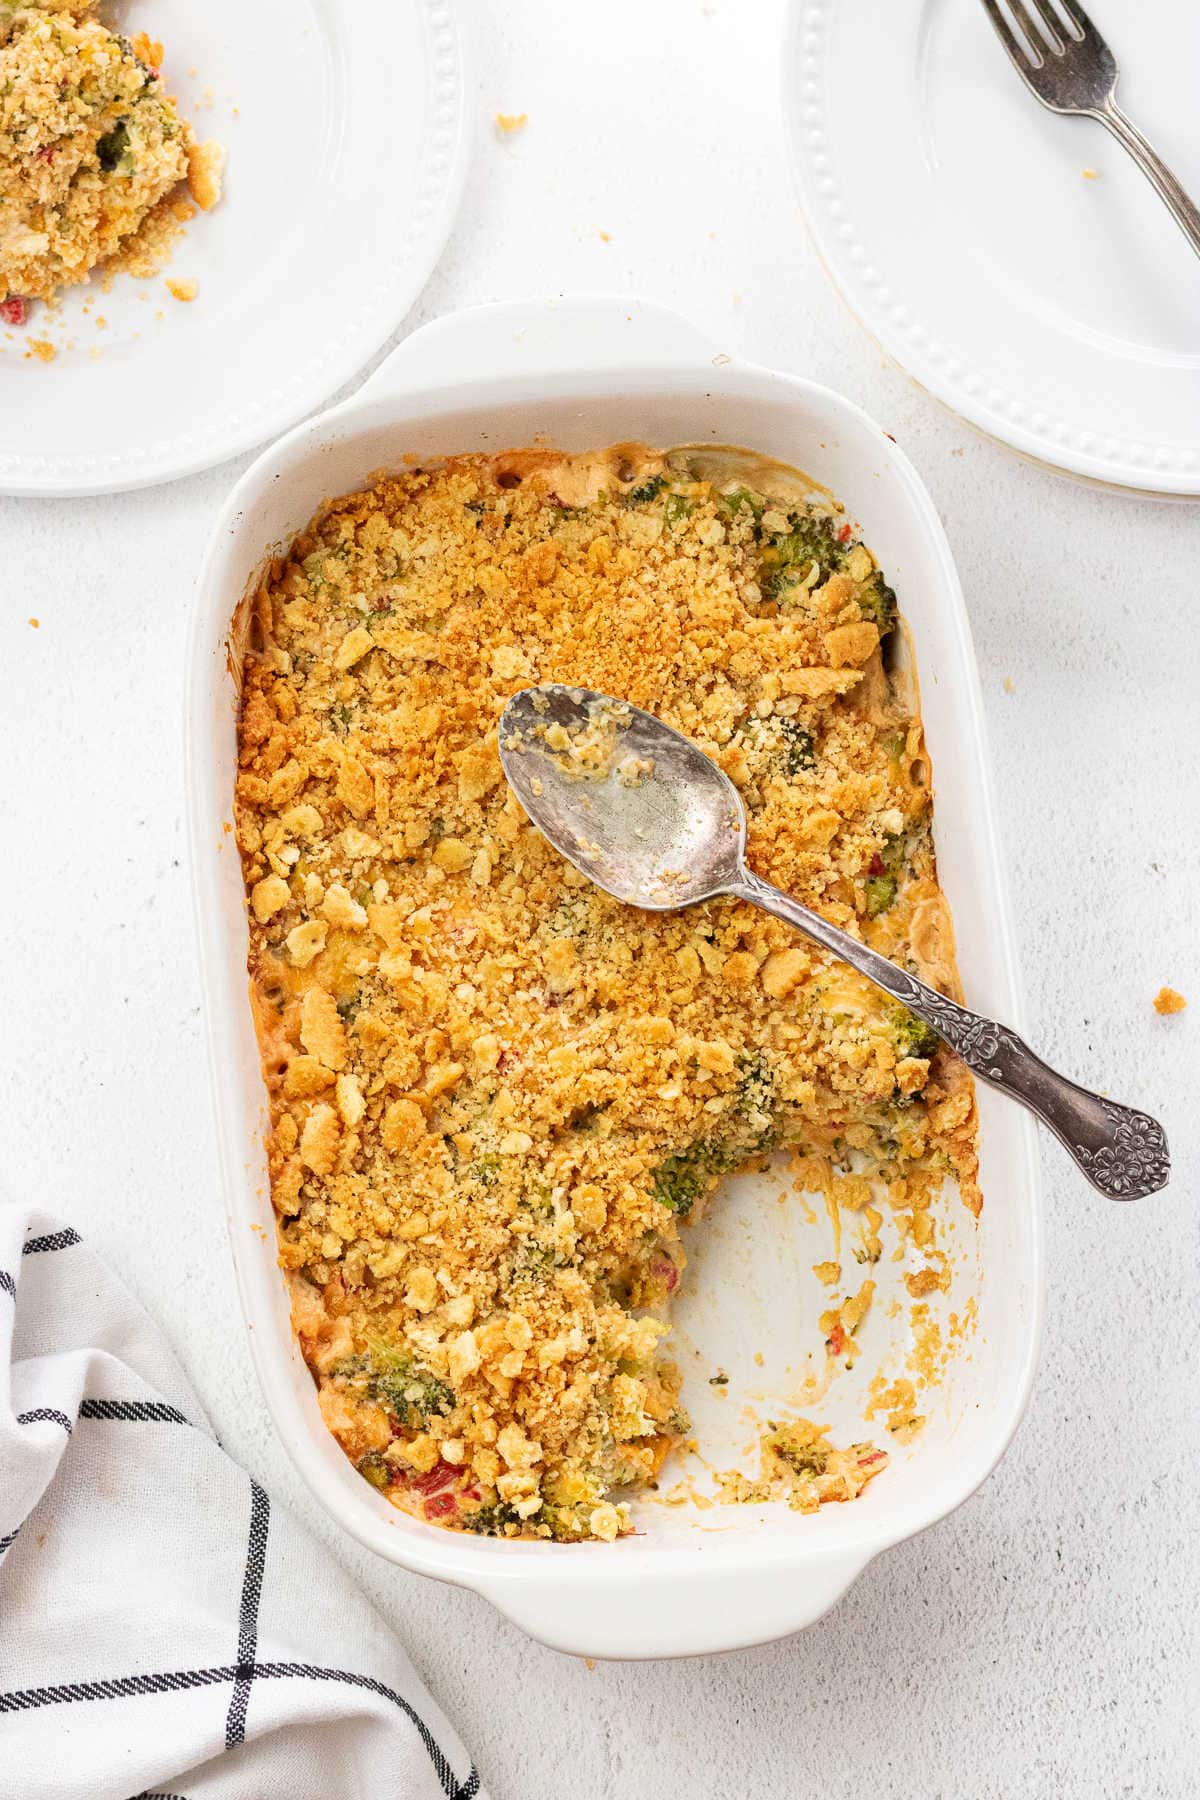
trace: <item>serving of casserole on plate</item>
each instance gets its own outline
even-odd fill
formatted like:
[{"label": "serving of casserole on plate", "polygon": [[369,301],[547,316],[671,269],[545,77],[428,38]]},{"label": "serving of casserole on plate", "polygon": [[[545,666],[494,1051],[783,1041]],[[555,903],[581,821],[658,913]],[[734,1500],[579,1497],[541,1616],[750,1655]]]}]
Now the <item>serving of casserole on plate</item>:
[{"label": "serving of casserole on plate", "polygon": [[[970,1002],[1018,1020],[966,618],[937,516],[902,452],[851,405],[813,384],[722,357],[685,322],[645,304],[600,299],[479,309],[415,333],[353,399],[267,451],[231,496],[202,574],[190,683],[191,820],[214,1077],[234,1254],[260,1376],[278,1429],[317,1496],[347,1530],[404,1566],[471,1586],[544,1641],[587,1655],[654,1656],[728,1648],[792,1631],[823,1613],[875,1554],[958,1505],[992,1467],[1020,1418],[1036,1352],[1040,1275],[1032,1130],[1012,1108],[972,1089],[892,1004],[775,924],[728,902],[654,920],[626,911],[577,879],[509,801],[494,749],[504,699],[535,680],[583,680],[663,713],[729,770],[749,806],[751,863],[953,991],[955,934]],[[920,658],[920,707],[905,630],[893,627],[894,588]],[[937,777],[935,864],[925,732]]]},{"label": "serving of casserole on plate", "polygon": [[[826,1380],[856,1358],[881,1256],[904,1262],[914,1301],[951,1285],[937,1224],[947,1174],[978,1209],[972,1081],[919,1022],[855,973],[747,905],[716,901],[670,917],[642,915],[590,887],[529,824],[501,778],[495,725],[511,692],[546,679],[619,690],[691,735],[732,775],[751,810],[750,858],[762,872],[929,981],[955,983],[950,923],[933,862],[929,768],[909,679],[891,649],[899,624],[894,594],[849,522],[796,474],[739,451],[650,452],[627,444],[580,456],[541,451],[462,457],[386,480],[323,511],[259,588],[244,679],[237,820],[249,897],[253,999],[272,1111],[271,1177],[295,1320],[327,1423],[366,1480],[424,1518],[490,1535],[611,1539],[633,1527],[627,1500],[691,1431],[662,1315],[685,1267],[685,1226],[726,1173],[787,1145],[804,1188],[850,1214],[840,1254],[821,1261]],[[799,1511],[855,1497],[888,1463],[876,1442],[835,1446],[806,1418],[783,1418],[765,1431],[761,1472],[721,1478],[725,1497],[786,1495]],[[910,1379],[890,1393],[885,1428],[909,1439],[924,1420]]]}]

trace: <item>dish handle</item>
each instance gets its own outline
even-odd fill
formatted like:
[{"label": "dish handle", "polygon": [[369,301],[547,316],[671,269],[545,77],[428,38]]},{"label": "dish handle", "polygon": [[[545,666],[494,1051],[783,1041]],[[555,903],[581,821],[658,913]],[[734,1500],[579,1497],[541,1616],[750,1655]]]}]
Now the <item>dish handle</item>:
[{"label": "dish handle", "polygon": [[[715,1567],[669,1572],[660,1566],[647,1578],[599,1580],[581,1593],[574,1583],[532,1578],[527,1570],[517,1579],[470,1583],[529,1636],[563,1653],[621,1660],[675,1658],[751,1647],[789,1636],[818,1622],[841,1598],[874,1557],[861,1549],[797,1563],[783,1570],[773,1558],[757,1565],[750,1559],[736,1569]],[[597,1553],[621,1557],[619,1545]]]},{"label": "dish handle", "polygon": [[466,308],[430,322],[402,341],[362,385],[354,401],[373,401],[427,387],[473,387],[499,375],[528,374],[544,379],[585,368],[590,375],[610,369],[659,371],[674,366],[693,368],[720,356],[720,348],[695,324],[657,303],[615,295],[583,295],[495,303]]}]

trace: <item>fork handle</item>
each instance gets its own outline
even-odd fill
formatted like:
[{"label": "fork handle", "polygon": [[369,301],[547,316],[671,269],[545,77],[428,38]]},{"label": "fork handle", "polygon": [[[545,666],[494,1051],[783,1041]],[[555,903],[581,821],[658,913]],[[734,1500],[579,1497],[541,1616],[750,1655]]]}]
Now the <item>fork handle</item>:
[{"label": "fork handle", "polygon": [[1164,202],[1196,253],[1200,256],[1200,212],[1178,180],[1141,133],[1110,97],[1103,106],[1092,113],[1129,152]]},{"label": "fork handle", "polygon": [[1094,1187],[1114,1201],[1141,1198],[1166,1186],[1170,1171],[1169,1153],[1163,1128],[1150,1116],[1084,1089],[1046,1064],[1015,1032],[953,1001],[744,867],[737,882],[727,890],[796,927],[860,972],[926,1023],[978,1077],[1022,1103],[1050,1128]]}]

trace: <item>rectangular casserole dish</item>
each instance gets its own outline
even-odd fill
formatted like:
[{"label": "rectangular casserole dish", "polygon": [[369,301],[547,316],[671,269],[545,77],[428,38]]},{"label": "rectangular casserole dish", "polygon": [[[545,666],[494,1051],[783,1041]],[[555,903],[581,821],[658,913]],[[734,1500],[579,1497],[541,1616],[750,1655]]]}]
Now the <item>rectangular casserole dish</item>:
[{"label": "rectangular casserole dish", "polygon": [[[777,1505],[718,1507],[645,1498],[634,1510],[639,1534],[608,1546],[481,1539],[445,1531],[399,1512],[362,1481],[320,1419],[312,1380],[292,1337],[262,1148],[267,1112],[248,1000],[243,880],[231,826],[239,663],[235,614],[265,559],[281,549],[325,500],[364,486],[373,473],[406,460],[543,443],[577,451],[616,442],[739,444],[800,467],[843,501],[896,588],[913,635],[935,783],[935,829],[941,882],[955,914],[960,968],[968,1003],[1020,1027],[1021,1020],[984,751],[980,691],[958,579],[933,505],[905,456],[859,409],[820,386],[727,358],[686,322],[656,307],[610,298],[481,307],[430,325],[403,343],[352,400],[291,432],[243,476],[217,525],[201,576],[188,686],[189,807],[203,976],[226,1201],[236,1268],[258,1371],[274,1421],[306,1481],[329,1512],[365,1544],[409,1568],[476,1589],[542,1642],[579,1655],[653,1657],[731,1650],[782,1636],[820,1618],[878,1552],[935,1522],[972,1493],[1003,1453],[1026,1404],[1036,1360],[1042,1302],[1038,1172],[1032,1120],[987,1090],[979,1095],[984,1210],[978,1229],[952,1196],[945,1205],[956,1275],[947,1306],[974,1325],[922,1403],[929,1423],[855,1503],[804,1516]],[[821,1303],[810,1265],[829,1253],[829,1222],[777,1203],[783,1172],[735,1178],[691,1243],[687,1298],[674,1315],[687,1399],[704,1452],[727,1464],[746,1447],[748,1413],[788,1404]],[[838,1441],[861,1436],[866,1380],[877,1367],[895,1373],[907,1344],[907,1314],[877,1306],[860,1373],[810,1409]],[[710,1385],[715,1370],[732,1374],[728,1387]]]}]

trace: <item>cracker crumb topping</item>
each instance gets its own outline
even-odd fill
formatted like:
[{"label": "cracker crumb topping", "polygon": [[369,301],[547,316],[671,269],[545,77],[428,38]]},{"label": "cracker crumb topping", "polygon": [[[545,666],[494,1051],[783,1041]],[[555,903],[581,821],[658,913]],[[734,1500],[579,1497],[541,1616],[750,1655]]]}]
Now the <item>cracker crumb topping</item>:
[{"label": "cracker crumb topping", "polygon": [[[271,1113],[269,1165],[295,1324],[330,1427],[370,1484],[421,1518],[491,1535],[613,1539],[630,1529],[629,1500],[689,1432],[677,1367],[664,1353],[667,1305],[685,1267],[684,1236],[724,1174],[787,1147],[807,1188],[854,1214],[862,1273],[819,1320],[831,1368],[854,1361],[887,1207],[904,1241],[933,1258],[941,1191],[948,1175],[977,1212],[974,1094],[969,1074],[918,1022],[853,972],[755,908],[726,899],[659,916],[622,907],[573,870],[527,821],[501,777],[496,724],[509,695],[534,682],[564,682],[620,694],[686,733],[729,773],[747,803],[752,867],[947,992],[956,991],[951,925],[934,866],[928,761],[911,689],[885,652],[899,637],[894,598],[870,553],[837,511],[708,474],[692,454],[624,445],[580,457],[540,451],[461,457],[384,479],[327,507],[269,569],[252,601],[240,721],[236,821],[247,889],[252,996]],[[772,1424],[754,1496],[784,1493],[800,1509],[853,1497],[887,1462],[869,1443],[838,1449],[808,1420]],[[842,1264],[827,1263],[819,1279],[839,1289]]]}]

